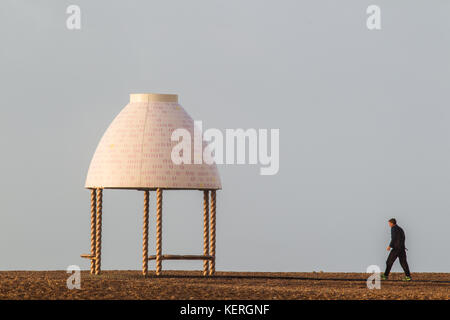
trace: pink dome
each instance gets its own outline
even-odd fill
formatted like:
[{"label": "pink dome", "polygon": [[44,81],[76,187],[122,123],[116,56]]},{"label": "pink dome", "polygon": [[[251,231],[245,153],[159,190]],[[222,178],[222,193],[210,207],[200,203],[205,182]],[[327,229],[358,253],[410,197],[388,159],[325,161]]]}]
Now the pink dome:
[{"label": "pink dome", "polygon": [[[194,123],[192,119],[178,103],[178,95],[152,94],[131,94],[129,104],[118,114],[104,134],[98,145],[90,164],[85,185],[86,188],[152,189],[160,188],[171,189],[221,189],[220,178],[215,164],[183,164],[177,165],[172,162],[171,155],[172,149],[179,141],[171,141],[172,132],[176,129],[183,128],[189,131],[193,140],[194,136]],[[194,144],[192,140],[191,144],[193,149]]]}]

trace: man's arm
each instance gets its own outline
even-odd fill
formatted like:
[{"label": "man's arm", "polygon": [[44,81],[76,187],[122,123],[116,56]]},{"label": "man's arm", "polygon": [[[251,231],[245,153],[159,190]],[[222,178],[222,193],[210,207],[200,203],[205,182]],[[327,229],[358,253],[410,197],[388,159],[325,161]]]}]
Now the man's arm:
[{"label": "man's arm", "polygon": [[398,238],[398,232],[397,228],[393,227],[391,229],[391,241],[389,245],[390,248],[395,248]]}]

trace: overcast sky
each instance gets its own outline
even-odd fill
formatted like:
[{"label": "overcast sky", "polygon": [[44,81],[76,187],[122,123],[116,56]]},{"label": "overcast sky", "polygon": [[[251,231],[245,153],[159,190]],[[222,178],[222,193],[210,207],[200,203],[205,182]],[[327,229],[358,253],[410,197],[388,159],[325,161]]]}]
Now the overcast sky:
[{"label": "overcast sky", "polygon": [[[0,2],[0,142],[1,149],[0,184],[0,269],[64,269],[73,263],[87,269],[89,262],[78,257],[90,249],[90,225],[89,192],[83,188],[90,160],[104,131],[129,100],[129,93],[176,93],[185,110],[206,128],[233,128],[280,129],[280,170],[276,176],[261,176],[256,165],[220,165],[223,189],[217,195],[217,269],[243,271],[365,271],[368,265],[377,264],[384,268],[390,234],[386,221],[393,216],[406,231],[409,263],[412,271],[450,271],[450,213],[450,1],[299,1],[223,0],[157,1],[44,1],[4,0]],[[109,269],[141,269],[143,192],[105,190],[104,199],[102,268]],[[169,192],[164,195],[163,230],[163,252],[171,254],[202,254],[202,193],[197,191]],[[366,26],[366,9],[371,3],[381,6],[381,30],[369,31]],[[80,5],[82,18],[81,30],[66,29],[66,8],[71,4]],[[150,193],[150,255],[155,251],[155,193]],[[201,262],[172,261],[163,263],[165,269],[201,269]],[[401,270],[397,263],[393,271]]]}]

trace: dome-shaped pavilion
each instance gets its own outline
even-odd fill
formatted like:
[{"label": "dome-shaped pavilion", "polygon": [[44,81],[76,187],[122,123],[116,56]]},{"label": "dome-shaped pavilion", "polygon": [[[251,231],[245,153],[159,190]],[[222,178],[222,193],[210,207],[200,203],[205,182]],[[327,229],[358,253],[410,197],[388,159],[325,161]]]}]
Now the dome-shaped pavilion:
[{"label": "dome-shaped pavilion", "polygon": [[[215,270],[215,226],[216,190],[221,189],[220,178],[215,164],[210,165],[205,163],[195,164],[175,164],[171,159],[172,150],[179,142],[170,140],[175,129],[186,129],[194,139],[194,121],[178,103],[178,96],[170,94],[131,94],[129,104],[118,114],[104,134],[99,143],[90,164],[86,180],[85,187],[91,190],[91,254],[83,254],[82,257],[91,259],[91,273],[99,274],[101,263],[101,243],[102,197],[103,189],[134,189],[144,191],[143,261],[143,274],[148,275],[148,260],[156,260],[156,275],[161,274],[163,259],[195,259],[204,261],[203,273],[212,275]],[[162,255],[162,189],[191,190],[202,190],[204,194],[204,255]],[[149,192],[156,189],[157,199],[157,235],[157,244],[156,255],[148,257],[148,238]],[[194,154],[195,143],[191,143],[191,154]],[[211,193],[211,206],[209,199]]]}]

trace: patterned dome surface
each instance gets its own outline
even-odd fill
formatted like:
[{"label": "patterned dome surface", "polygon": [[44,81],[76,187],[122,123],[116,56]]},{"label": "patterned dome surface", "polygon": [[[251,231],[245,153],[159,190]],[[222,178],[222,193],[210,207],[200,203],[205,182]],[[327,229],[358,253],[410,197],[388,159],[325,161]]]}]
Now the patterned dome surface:
[{"label": "patterned dome surface", "polygon": [[90,164],[85,185],[86,188],[150,189],[158,188],[175,189],[221,189],[220,178],[215,164],[173,164],[171,157],[172,148],[180,142],[171,140],[172,131],[182,127],[191,133],[191,154],[194,155],[194,121],[178,103],[178,95],[146,94],[131,94],[129,103],[116,117],[105,132],[98,145]]}]

